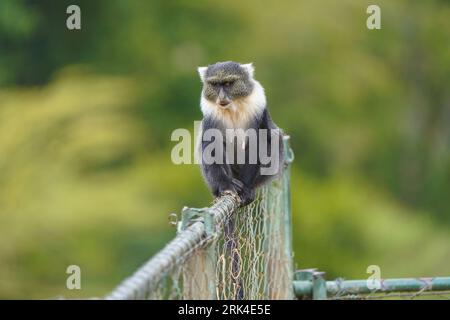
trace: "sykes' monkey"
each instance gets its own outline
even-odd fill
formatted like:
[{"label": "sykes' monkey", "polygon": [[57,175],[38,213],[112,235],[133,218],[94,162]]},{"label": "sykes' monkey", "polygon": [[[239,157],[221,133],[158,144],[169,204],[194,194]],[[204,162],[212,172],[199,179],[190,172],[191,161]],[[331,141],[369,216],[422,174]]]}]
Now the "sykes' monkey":
[{"label": "sykes' monkey", "polygon": [[[252,64],[243,64],[229,61],[216,63],[205,67],[199,67],[198,70],[203,86],[201,97],[201,109],[204,116],[199,141],[199,150],[201,154],[201,166],[203,175],[215,198],[228,191],[236,193],[241,198],[241,205],[245,206],[253,201],[255,197],[255,190],[258,186],[281,173],[284,164],[282,133],[272,120],[267,108],[264,90],[260,83],[254,79],[254,68]],[[223,161],[205,161],[212,143],[221,144],[224,149],[223,155],[218,155],[216,149],[211,156]],[[222,133],[223,141],[217,141],[217,135],[212,140],[211,135],[205,134],[211,129]],[[238,161],[240,152],[245,157],[244,161]],[[231,139],[227,139],[231,131],[234,135]]]}]

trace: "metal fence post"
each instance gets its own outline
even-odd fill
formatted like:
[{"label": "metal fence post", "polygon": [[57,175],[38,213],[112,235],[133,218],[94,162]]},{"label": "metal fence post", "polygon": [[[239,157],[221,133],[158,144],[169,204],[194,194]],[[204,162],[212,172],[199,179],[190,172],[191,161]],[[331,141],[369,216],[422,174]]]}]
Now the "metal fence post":
[{"label": "metal fence post", "polygon": [[321,272],[317,271],[313,273],[313,280],[312,278],[313,286],[313,300],[326,300],[327,298],[327,289],[325,277],[325,272]]},{"label": "metal fence post", "polygon": [[[293,245],[292,228],[291,193],[290,180],[291,176],[291,172],[290,168],[292,163],[294,159],[294,154],[290,146],[290,136],[285,135],[287,136],[283,136],[283,146],[285,159],[284,160],[284,164],[286,166],[283,172],[283,208],[284,236],[284,246],[285,256],[287,260],[288,276],[290,285],[293,281],[294,275],[294,256]],[[285,289],[287,290],[285,299],[294,299],[294,294],[292,285]]]},{"label": "metal fence post", "polygon": [[284,136],[282,141],[285,154],[285,157],[280,165],[284,166],[282,176],[277,180],[273,181],[270,185],[266,186],[267,190],[267,197],[265,205],[268,218],[266,221],[265,234],[266,252],[268,252],[267,263],[268,267],[265,276],[265,295],[267,299],[294,299],[293,280],[294,266],[292,248],[291,202],[290,187],[290,164],[293,160],[293,153],[289,146],[289,136]]}]

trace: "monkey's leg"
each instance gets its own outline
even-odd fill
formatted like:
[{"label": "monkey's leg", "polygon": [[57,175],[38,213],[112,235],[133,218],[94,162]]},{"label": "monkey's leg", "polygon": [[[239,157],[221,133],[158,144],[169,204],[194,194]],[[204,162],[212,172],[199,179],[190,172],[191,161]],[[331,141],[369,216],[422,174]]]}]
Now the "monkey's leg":
[{"label": "monkey's leg", "polygon": [[239,169],[235,178],[240,181],[242,185],[241,189],[238,193],[240,197],[242,202],[242,206],[248,205],[250,203],[254,201],[256,194],[257,179],[260,174],[260,166],[256,164],[244,164],[239,166]]},{"label": "monkey's leg", "polygon": [[228,164],[213,164],[207,165],[203,164],[202,167],[202,171],[205,178],[211,191],[216,198],[226,191],[231,191],[237,194],[237,189],[232,180],[231,171]]}]

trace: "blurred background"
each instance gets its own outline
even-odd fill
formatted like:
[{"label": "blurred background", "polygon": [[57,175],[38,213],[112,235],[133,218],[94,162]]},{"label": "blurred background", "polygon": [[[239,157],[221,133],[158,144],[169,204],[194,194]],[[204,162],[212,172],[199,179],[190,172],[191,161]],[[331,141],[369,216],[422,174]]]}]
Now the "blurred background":
[{"label": "blurred background", "polygon": [[[204,207],[212,200],[196,165],[172,165],[170,133],[181,126],[193,131],[193,121],[202,119],[199,104],[201,86],[196,67],[220,61],[254,62],[257,78],[264,85],[273,119],[290,135],[296,157],[292,174],[293,219],[295,259],[298,268],[316,267],[327,272],[327,277],[367,278],[367,265],[380,265],[382,277],[450,276],[450,3],[445,0],[375,1],[381,8],[382,30],[366,29],[366,7],[374,1],[349,0],[229,1],[106,1],[0,0],[0,298],[102,297],[172,238],[176,232],[168,223],[168,215],[186,205]],[[66,27],[66,7],[72,3],[81,6],[82,31],[69,31]],[[66,267],[74,263],[82,268],[81,290],[66,290]]]}]

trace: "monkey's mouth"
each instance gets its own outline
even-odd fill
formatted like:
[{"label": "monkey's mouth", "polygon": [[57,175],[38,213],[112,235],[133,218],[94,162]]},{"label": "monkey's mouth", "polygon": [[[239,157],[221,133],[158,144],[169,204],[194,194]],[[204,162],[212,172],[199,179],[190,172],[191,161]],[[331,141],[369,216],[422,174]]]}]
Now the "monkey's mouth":
[{"label": "monkey's mouth", "polygon": [[217,103],[220,108],[225,109],[229,108],[231,105],[231,101],[227,100],[221,100],[223,101],[218,101],[218,103]]}]

